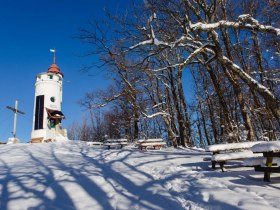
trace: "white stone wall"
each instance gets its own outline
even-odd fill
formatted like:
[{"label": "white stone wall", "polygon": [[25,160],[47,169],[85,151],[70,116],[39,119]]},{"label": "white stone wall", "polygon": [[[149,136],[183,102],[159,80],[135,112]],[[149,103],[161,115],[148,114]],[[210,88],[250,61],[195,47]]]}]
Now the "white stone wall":
[{"label": "white stone wall", "polygon": [[[36,78],[35,89],[34,105],[33,116],[33,124],[31,138],[45,137],[44,138],[44,139],[53,138],[54,134],[53,133],[48,125],[48,115],[45,108],[48,108],[53,110],[57,110],[61,111],[62,95],[62,83],[63,77],[59,74],[51,73],[43,72],[45,73],[38,74]],[[34,130],[35,113],[36,101],[36,97],[40,95],[44,95],[44,112],[43,129],[38,130]]]}]

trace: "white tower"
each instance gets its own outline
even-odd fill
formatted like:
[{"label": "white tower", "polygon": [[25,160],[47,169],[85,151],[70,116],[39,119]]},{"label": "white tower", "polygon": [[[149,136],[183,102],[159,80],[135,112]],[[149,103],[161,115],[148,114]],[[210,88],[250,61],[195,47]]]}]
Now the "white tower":
[{"label": "white tower", "polygon": [[31,138],[31,142],[37,140],[52,141],[67,140],[67,133],[66,129],[62,129],[61,124],[61,120],[65,118],[61,111],[62,97],[62,82],[64,76],[56,64],[56,57],[55,50],[50,50],[54,53],[53,64],[49,68],[47,72],[40,73],[36,76],[35,91],[34,109],[33,116],[33,124]]}]

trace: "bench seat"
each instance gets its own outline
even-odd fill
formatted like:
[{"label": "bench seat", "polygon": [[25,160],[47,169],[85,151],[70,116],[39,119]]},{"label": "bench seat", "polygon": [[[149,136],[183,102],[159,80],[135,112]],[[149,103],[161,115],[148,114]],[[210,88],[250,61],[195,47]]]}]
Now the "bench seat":
[{"label": "bench seat", "polygon": [[246,151],[234,152],[230,152],[226,153],[218,154],[213,155],[211,159],[212,161],[212,166],[213,168],[213,163],[215,164],[216,162],[220,164],[220,167],[223,172],[224,172],[224,164],[229,161],[236,160],[243,160],[249,158],[256,157],[260,157],[260,154],[254,154],[252,151],[248,150],[244,150]]},{"label": "bench seat", "polygon": [[252,157],[259,157],[263,155],[258,154],[254,154],[252,151],[248,150],[247,151],[235,152],[226,153],[218,154],[213,155],[211,160],[214,161],[218,162],[231,160],[235,160],[244,159]]},{"label": "bench seat", "polygon": [[156,145],[163,146],[167,144],[164,142],[149,142],[147,143],[141,143],[141,146],[152,146]]},{"label": "bench seat", "polygon": [[138,144],[145,143],[150,143],[163,142],[163,139],[142,139],[137,141]]},{"label": "bench seat", "polygon": [[123,145],[127,145],[127,143],[122,142],[118,143],[114,142],[116,143],[105,143],[102,145],[107,146],[116,146]]},{"label": "bench seat", "polygon": [[[244,160],[243,165],[246,166],[265,166],[266,162],[266,158],[262,156],[258,156],[260,157],[251,157]],[[280,166],[280,158],[274,158],[272,164],[275,165]]]},{"label": "bench seat", "polygon": [[161,139],[146,139],[142,140],[138,140],[137,143],[137,144],[140,150],[147,149],[149,147],[151,147],[155,149],[159,149],[164,146],[166,146],[166,143]]},{"label": "bench seat", "polygon": [[271,166],[273,167],[262,166],[258,165],[254,167],[255,169],[255,171],[259,172],[274,173],[280,173],[280,168],[279,166],[275,167]]},{"label": "bench seat", "polygon": [[108,148],[109,149],[117,147],[120,147],[121,148],[128,145],[127,139],[109,139],[105,141],[103,145],[104,146]]},{"label": "bench seat", "polygon": [[244,160],[243,162],[243,166],[247,166],[250,167],[254,166],[261,165],[265,164],[266,160],[264,157],[260,156],[261,157],[250,157]]},{"label": "bench seat", "polygon": [[89,146],[102,146],[103,144],[103,142],[87,142],[85,143]]},{"label": "bench seat", "polygon": [[222,170],[223,172],[224,170],[224,165],[227,161],[234,160],[239,160],[246,159],[250,157],[257,157],[261,155],[256,154],[252,154],[254,153],[250,150],[254,145],[265,142],[263,141],[257,141],[255,142],[247,142],[231,143],[219,144],[211,145],[205,148],[205,151],[210,152],[213,154],[211,160],[212,164],[212,168],[215,169],[216,163],[219,163]]}]

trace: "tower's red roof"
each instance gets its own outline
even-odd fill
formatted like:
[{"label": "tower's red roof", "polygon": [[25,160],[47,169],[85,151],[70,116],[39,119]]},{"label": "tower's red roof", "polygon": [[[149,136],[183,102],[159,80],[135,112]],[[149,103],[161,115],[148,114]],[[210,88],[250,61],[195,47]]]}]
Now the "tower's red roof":
[{"label": "tower's red roof", "polygon": [[64,76],[62,72],[61,72],[59,68],[56,64],[57,63],[53,63],[49,68],[47,72],[50,73],[60,74],[60,75]]}]

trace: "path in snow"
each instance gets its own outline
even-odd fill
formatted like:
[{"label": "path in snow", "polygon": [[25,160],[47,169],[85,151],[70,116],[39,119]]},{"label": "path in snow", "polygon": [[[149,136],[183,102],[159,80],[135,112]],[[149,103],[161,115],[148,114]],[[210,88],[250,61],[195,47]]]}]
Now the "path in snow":
[{"label": "path in snow", "polygon": [[195,209],[280,209],[279,201],[280,177],[273,175],[270,183],[262,182],[262,173],[255,173],[252,168],[236,167],[232,165],[228,168],[228,172],[222,173],[218,170],[214,171],[210,169],[210,163],[203,161],[203,158],[210,154],[195,150],[166,148],[159,151],[153,150],[142,152],[135,148],[130,148],[119,150],[105,150],[101,148],[89,147],[81,143],[69,142],[67,143],[55,143],[32,145],[25,144],[0,146],[0,209],[130,209],[164,209],[168,210]]}]

